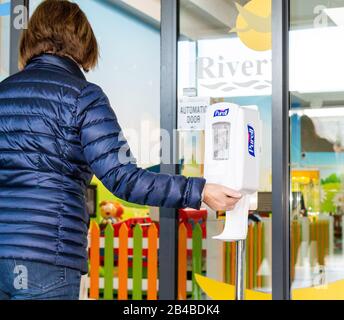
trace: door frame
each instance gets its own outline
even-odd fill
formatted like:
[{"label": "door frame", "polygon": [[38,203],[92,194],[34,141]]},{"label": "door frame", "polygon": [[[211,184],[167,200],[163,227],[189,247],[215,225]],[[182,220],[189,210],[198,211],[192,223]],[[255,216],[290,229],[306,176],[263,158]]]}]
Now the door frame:
[{"label": "door frame", "polygon": [[[177,117],[177,107],[178,63],[177,59],[178,55],[179,15],[179,0],[161,0],[161,77],[160,122],[161,129],[169,133],[170,141],[170,148],[169,153],[170,155],[169,164],[160,164],[160,172],[174,175],[179,173],[177,162],[176,153],[177,145],[176,141]],[[178,236],[179,220],[178,209],[160,208],[160,228],[159,251],[159,300],[177,300],[178,296]]]},{"label": "door frame", "polygon": [[272,133],[272,213],[272,295],[274,300],[290,300],[290,212],[289,208],[290,204],[290,134],[289,111],[289,13],[290,0],[272,0]]}]

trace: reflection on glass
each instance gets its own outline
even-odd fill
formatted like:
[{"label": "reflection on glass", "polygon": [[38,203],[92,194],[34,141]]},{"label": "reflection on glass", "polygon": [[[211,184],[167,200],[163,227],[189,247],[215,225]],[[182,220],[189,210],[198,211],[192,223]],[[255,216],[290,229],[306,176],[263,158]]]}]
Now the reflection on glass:
[{"label": "reflection on glass", "polygon": [[290,73],[291,103],[290,107],[291,133],[291,192],[292,196],[291,215],[291,274],[293,299],[344,299],[344,252],[343,247],[344,193],[344,46],[341,40],[344,36],[344,0],[322,1],[318,0],[304,1],[291,0],[290,35]]},{"label": "reflection on glass", "polygon": [[[211,104],[219,102],[228,102],[240,105],[257,105],[263,120],[263,141],[258,209],[250,215],[247,249],[246,288],[267,293],[271,292],[271,76],[271,0],[230,0],[220,1],[180,0],[180,32],[178,56],[179,65],[178,92],[180,104],[193,106],[201,100]],[[216,219],[215,215],[208,214],[206,224],[206,234],[203,249],[205,261],[202,267],[203,282],[199,284],[204,298],[212,295],[207,290],[213,279],[230,287],[234,285],[235,275],[235,243],[223,243],[212,240],[212,236],[219,234],[223,228],[223,219]],[[184,175],[203,175],[203,162],[195,161],[196,156],[190,156],[190,151],[196,154],[200,148],[204,155],[204,132],[186,127],[179,130],[183,150],[180,155]],[[214,131],[221,135],[214,134],[215,151],[213,156],[217,159],[225,159],[229,157],[229,140],[219,139],[220,135],[229,137],[228,128],[221,126]],[[221,293],[216,298],[230,299],[235,298]],[[200,137],[195,147],[195,140],[187,137]],[[191,295],[191,298],[199,298],[199,295]]]}]

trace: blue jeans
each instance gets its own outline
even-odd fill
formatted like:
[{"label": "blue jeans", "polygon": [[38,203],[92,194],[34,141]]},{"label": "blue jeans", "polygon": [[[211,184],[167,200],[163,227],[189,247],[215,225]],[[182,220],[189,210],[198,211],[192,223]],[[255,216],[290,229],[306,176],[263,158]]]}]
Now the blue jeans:
[{"label": "blue jeans", "polygon": [[37,262],[14,259],[0,259],[0,300],[78,300],[80,287],[81,272],[73,269]]}]

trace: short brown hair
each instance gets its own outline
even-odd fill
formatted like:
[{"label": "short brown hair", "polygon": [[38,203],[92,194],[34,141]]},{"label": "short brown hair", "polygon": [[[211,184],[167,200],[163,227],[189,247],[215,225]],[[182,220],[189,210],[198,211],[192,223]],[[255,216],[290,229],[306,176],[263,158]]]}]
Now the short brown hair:
[{"label": "short brown hair", "polygon": [[86,16],[77,4],[64,0],[45,0],[37,7],[30,20],[27,29],[23,31],[20,44],[20,52],[19,65],[20,69],[24,68],[33,57],[46,53],[50,53],[60,56],[68,56],[74,59],[86,72],[93,68],[97,65],[99,53],[97,41],[91,26]]}]

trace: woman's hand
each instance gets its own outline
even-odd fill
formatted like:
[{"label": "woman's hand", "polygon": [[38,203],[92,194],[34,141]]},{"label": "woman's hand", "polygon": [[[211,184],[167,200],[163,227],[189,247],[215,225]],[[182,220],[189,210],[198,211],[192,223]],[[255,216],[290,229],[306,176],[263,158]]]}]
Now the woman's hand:
[{"label": "woman's hand", "polygon": [[204,190],[203,198],[203,202],[207,205],[212,209],[216,211],[229,211],[233,210],[238,201],[242,198],[241,194],[231,189],[221,185],[213,184],[206,184]]}]

